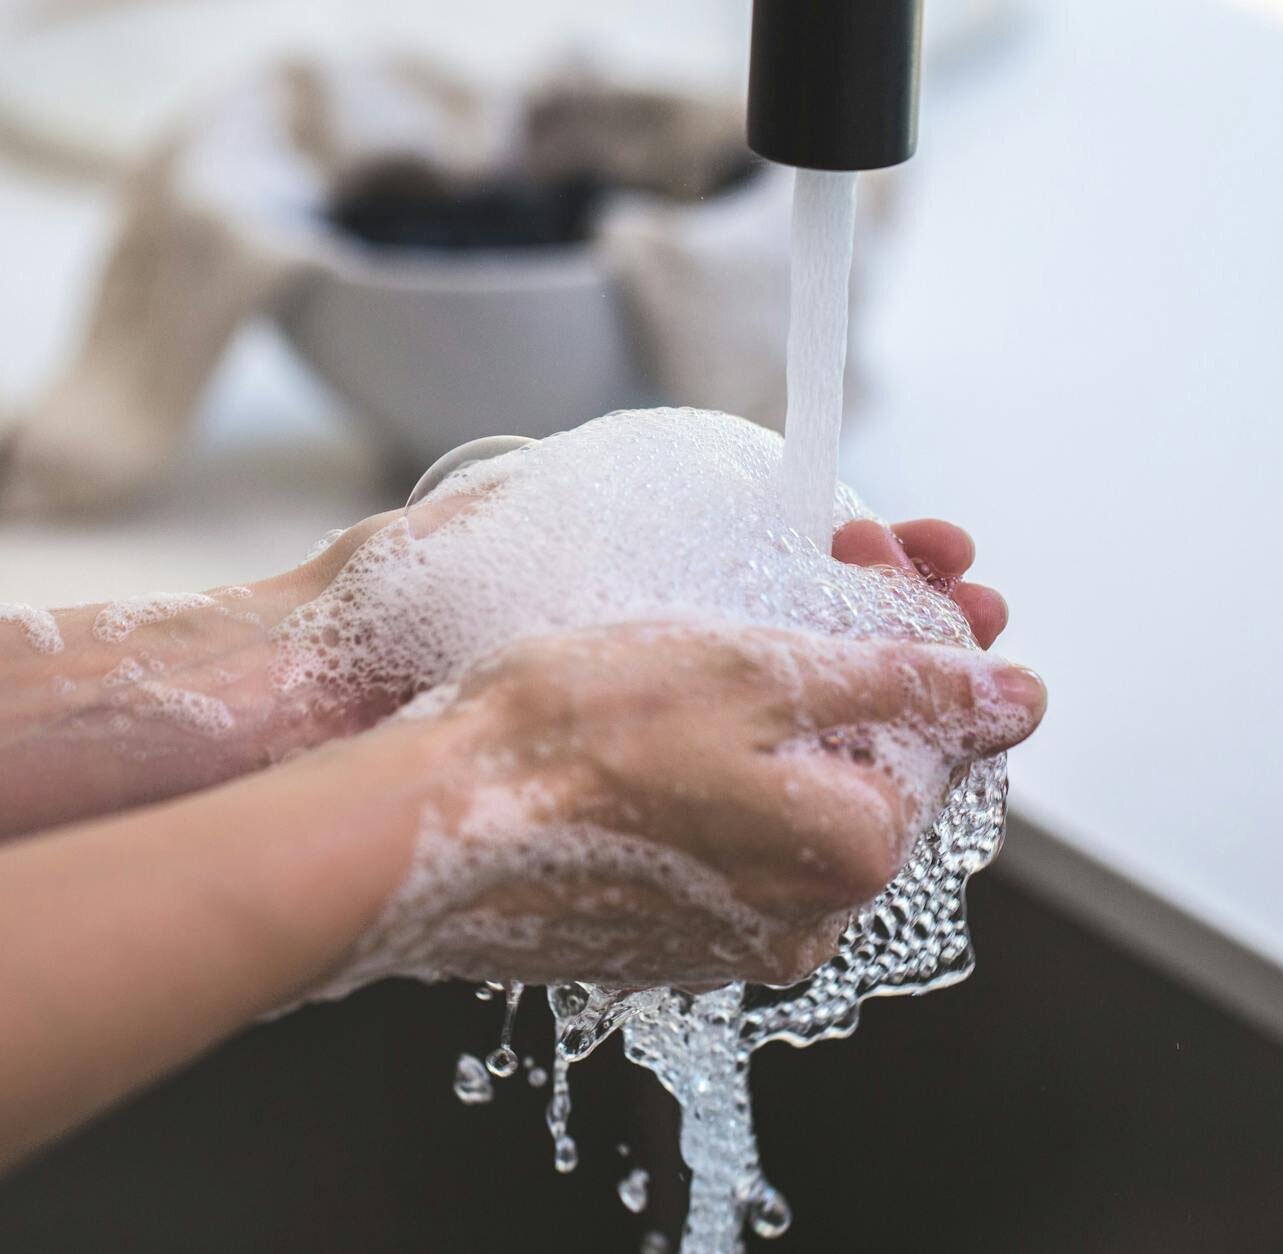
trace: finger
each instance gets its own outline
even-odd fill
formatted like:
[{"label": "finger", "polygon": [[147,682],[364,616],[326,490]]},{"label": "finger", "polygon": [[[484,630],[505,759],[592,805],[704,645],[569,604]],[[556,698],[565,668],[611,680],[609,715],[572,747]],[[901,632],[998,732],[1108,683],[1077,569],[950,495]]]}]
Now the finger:
[{"label": "finger", "polygon": [[949,755],[960,761],[997,752],[1025,740],[1041,719],[1046,707],[1046,688],[1034,672],[957,647],[923,644],[810,641],[795,653],[801,685],[801,713],[817,728],[867,725],[881,723],[912,723],[918,733],[934,737]]},{"label": "finger", "polygon": [[940,741],[942,748],[958,762],[1007,750],[1027,738],[1042,720],[1048,696],[1041,678],[1027,668],[953,647],[932,645],[892,646],[881,669],[892,699],[901,698],[903,715]]},{"label": "finger", "polygon": [[846,524],[834,535],[832,556],[842,562],[866,567],[887,566],[913,574],[916,569],[891,529],[873,519],[859,519]]},{"label": "finger", "polygon": [[978,644],[984,649],[988,649],[1006,627],[1009,617],[1008,608],[1004,598],[995,590],[984,585],[962,582],[953,589],[953,598],[969,624]]},{"label": "finger", "polygon": [[955,525],[935,518],[896,523],[891,529],[903,546],[908,557],[915,562],[925,562],[939,575],[950,577],[960,576],[973,564],[975,556],[975,545],[969,534]]}]

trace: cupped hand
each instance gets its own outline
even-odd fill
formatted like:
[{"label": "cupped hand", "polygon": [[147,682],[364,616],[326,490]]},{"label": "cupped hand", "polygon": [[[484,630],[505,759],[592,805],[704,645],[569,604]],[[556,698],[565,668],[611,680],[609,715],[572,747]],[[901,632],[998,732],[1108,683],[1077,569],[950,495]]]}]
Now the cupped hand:
[{"label": "cupped hand", "polygon": [[[550,981],[572,977],[620,986],[666,983],[700,987],[740,978],[788,984],[829,957],[849,911],[881,891],[944,798],[952,774],[971,761],[1007,748],[1028,736],[1041,718],[1046,692],[1033,673],[956,648],[898,643],[852,643],[797,632],[670,625],[618,626],[523,642],[474,671],[435,719],[465,721],[474,727],[449,789],[426,808],[419,872],[370,942],[388,971],[429,968],[467,977]],[[415,720],[406,718],[395,734],[415,735]]]}]

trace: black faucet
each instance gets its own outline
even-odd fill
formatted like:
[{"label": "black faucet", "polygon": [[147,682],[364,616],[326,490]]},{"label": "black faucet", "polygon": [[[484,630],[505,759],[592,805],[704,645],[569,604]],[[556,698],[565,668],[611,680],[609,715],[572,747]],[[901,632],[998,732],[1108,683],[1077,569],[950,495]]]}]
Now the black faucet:
[{"label": "black faucet", "polygon": [[916,146],[922,12],[922,0],[754,0],[748,110],[748,144],[756,153],[775,162],[808,169],[852,171],[886,167],[908,160]]}]

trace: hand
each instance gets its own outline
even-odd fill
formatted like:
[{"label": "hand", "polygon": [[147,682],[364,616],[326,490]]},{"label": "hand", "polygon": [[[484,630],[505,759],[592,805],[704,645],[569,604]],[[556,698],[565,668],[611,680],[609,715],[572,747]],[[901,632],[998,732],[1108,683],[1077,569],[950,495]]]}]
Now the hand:
[{"label": "hand", "polygon": [[[526,642],[472,672],[462,686],[419,698],[432,705],[220,788],[0,849],[0,1000],[6,1007],[6,1048],[0,1056],[0,1166],[328,978],[351,985],[397,971],[703,987],[739,977],[788,983],[824,960],[849,909],[882,887],[957,769],[1028,735],[1043,712],[1044,688],[1034,676],[972,652],[928,646],[847,642],[786,632],[634,625]],[[191,789],[255,766],[256,741],[239,730],[209,776],[176,771],[173,758],[137,761],[138,747],[170,746],[206,763],[210,747],[152,705],[157,689],[102,679],[128,653],[164,686],[199,694],[207,672],[237,723],[282,742],[277,711],[262,711],[266,627],[319,591],[381,520],[375,519],[282,580],[189,600],[190,611],[160,621],[145,614],[120,640],[96,634],[97,607],[61,614],[57,685],[25,640],[14,641],[18,716],[0,734],[6,815],[16,830]],[[906,558],[928,562],[947,579],[967,565],[940,550],[960,534],[932,523],[922,535],[899,529]],[[901,562],[882,529],[860,524],[837,539],[853,560]],[[952,589],[983,644],[1001,627],[1000,600]],[[97,736],[87,718],[127,716],[156,734]],[[312,743],[335,732],[315,725],[294,732]]]},{"label": "hand", "polygon": [[[380,693],[358,702],[337,703],[315,689],[284,696],[273,687],[272,670],[276,652],[271,630],[290,614],[319,596],[363,542],[402,516],[394,511],[365,520],[343,533],[321,553],[285,574],[247,586],[231,586],[171,599],[169,607],[144,597],[110,606],[86,605],[54,612],[59,648],[55,653],[33,650],[20,624],[0,621],[0,775],[7,781],[0,813],[0,839],[187,793],[261,768],[299,751],[368,728],[392,711],[396,702]],[[476,498],[455,496],[426,502],[413,512],[412,525],[425,535]]]},{"label": "hand", "polygon": [[401,720],[374,734],[403,741],[427,735],[439,750],[438,722],[470,727],[451,763],[434,765],[415,875],[364,944],[356,966],[366,979],[397,971],[545,982],[572,977],[618,986],[664,983],[705,986],[739,978],[788,984],[830,955],[849,911],[881,890],[945,795],[953,771],[1027,737],[1041,717],[1046,692],[1032,673],[953,648],[903,644],[855,644],[797,633],[668,625],[628,625],[524,642],[474,671],[434,718]]},{"label": "hand", "polygon": [[[994,589],[960,580],[974,559],[974,544],[965,531],[952,524],[937,520],[920,520],[887,527],[871,520],[862,520],[845,525],[834,537],[833,556],[843,562],[868,566],[888,566],[925,579],[955,600],[982,648],[989,648],[1007,622],[1006,602]],[[392,511],[363,521],[342,534],[326,551],[283,579],[291,581],[290,602],[297,607],[318,596],[366,541],[402,516],[401,511]],[[332,702],[322,699],[312,707],[312,722],[325,723],[322,738],[371,725],[394,710],[400,698],[389,692],[370,692],[357,709],[345,705],[335,710]],[[411,529],[418,538],[424,538],[481,499],[475,496],[431,497],[410,512]]]}]

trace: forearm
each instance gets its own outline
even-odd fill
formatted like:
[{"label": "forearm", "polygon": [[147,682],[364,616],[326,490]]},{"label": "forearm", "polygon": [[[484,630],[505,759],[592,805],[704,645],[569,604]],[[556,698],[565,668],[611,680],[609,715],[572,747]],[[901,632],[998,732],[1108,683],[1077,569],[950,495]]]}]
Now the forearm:
[{"label": "forearm", "polygon": [[271,630],[284,616],[321,591],[334,558],[258,584],[160,601],[139,600],[53,612],[60,648],[37,650],[19,623],[0,623],[0,838],[160,800],[230,779],[364,723],[325,703],[322,692],[297,692],[286,702],[273,686]]},{"label": "forearm", "polygon": [[409,736],[376,731],[201,795],[11,845],[0,852],[0,1003],[4,1008],[4,1049],[0,1051],[0,1167],[204,1050],[264,1012],[287,1003],[336,966],[405,875],[425,798],[433,797],[433,776],[448,790],[467,734],[457,721],[442,720]]}]

